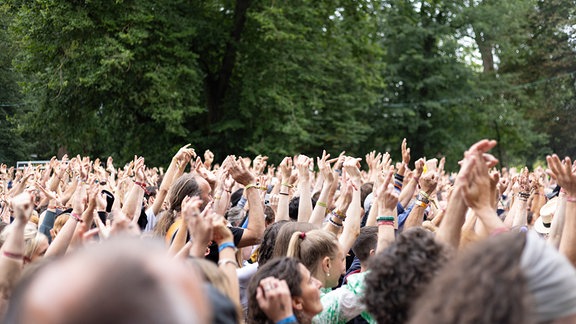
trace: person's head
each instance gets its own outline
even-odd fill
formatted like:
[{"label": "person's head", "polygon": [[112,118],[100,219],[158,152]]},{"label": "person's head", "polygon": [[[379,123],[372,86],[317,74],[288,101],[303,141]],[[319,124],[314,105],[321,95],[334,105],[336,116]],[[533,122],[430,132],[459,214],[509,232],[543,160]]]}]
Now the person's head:
[{"label": "person's head", "polygon": [[307,232],[302,232],[298,231],[292,234],[286,254],[286,256],[296,258],[302,262],[310,271],[314,277],[320,280],[325,287],[330,288],[337,286],[341,275],[345,273],[345,255],[335,235],[324,230],[312,230]]},{"label": "person's head", "polygon": [[[25,264],[33,262],[44,256],[49,246],[48,238],[43,234],[38,231],[35,225],[31,223],[27,223],[24,230],[24,240],[25,244],[24,253],[24,262]],[[4,228],[0,234],[0,247],[4,244],[9,234],[13,229],[13,225],[9,225]]]},{"label": "person's head", "polygon": [[[366,276],[365,280],[366,286],[364,301],[368,310],[379,323],[406,323],[410,310],[414,302],[424,291],[434,276],[445,264],[447,260],[446,249],[440,244],[435,241],[433,234],[421,228],[412,228],[405,231],[396,238],[398,239],[383,251],[372,258],[369,263],[370,272]],[[435,298],[442,299],[441,294]]]},{"label": "person's head", "polygon": [[362,185],[360,189],[361,193],[361,206],[362,206],[366,209],[367,209],[365,203],[366,198],[369,194],[373,192],[373,188],[374,184],[373,182],[369,182],[362,184]]},{"label": "person's head", "polygon": [[[289,205],[289,216],[291,220],[297,221],[298,219],[298,212],[300,200],[300,196],[295,196],[290,200]],[[314,208],[316,204],[316,200],[312,198],[311,199],[312,203],[312,207]]]},{"label": "person's head", "polygon": [[264,233],[263,238],[261,243],[258,249],[258,265],[262,266],[265,264],[272,258],[278,235],[280,231],[283,226],[290,222],[285,220],[274,223],[265,229]]},{"label": "person's head", "polygon": [[195,258],[186,260],[186,262],[199,273],[203,280],[211,285],[224,295],[228,297],[235,306],[238,318],[242,318],[242,310],[237,298],[234,295],[234,291],[228,278],[224,272],[213,262],[206,259]]},{"label": "person's head", "polygon": [[292,299],[292,307],[295,315],[300,323],[310,322],[311,318],[322,311],[323,308],[320,299],[320,293],[321,283],[311,275],[310,271],[301,263],[297,260],[292,258],[283,257],[270,260],[263,266],[261,266],[251,280],[248,287],[248,323],[260,324],[265,323],[273,323],[260,308],[256,299],[256,294],[261,280],[269,277],[273,277],[280,280],[285,280],[290,291]]},{"label": "person's head", "polygon": [[267,227],[271,226],[274,223],[275,219],[275,213],[273,208],[269,206],[264,206],[265,225]]},{"label": "person's head", "polygon": [[[425,319],[434,318],[435,322],[449,324],[454,323],[573,323],[576,319],[576,271],[565,257],[554,248],[532,232],[511,231],[479,242],[462,252],[434,279],[426,293],[418,300],[410,323],[420,323]],[[562,321],[569,318],[573,321]]]},{"label": "person's head", "polygon": [[51,237],[52,235],[52,240],[54,240],[64,225],[67,221],[69,219],[70,215],[69,213],[62,213],[56,217],[53,228],[50,231]]},{"label": "person's head", "polygon": [[367,266],[367,263],[370,256],[374,255],[377,245],[378,226],[367,226],[360,229],[360,233],[354,244],[352,248],[354,255],[358,258],[360,262],[363,267]]},{"label": "person's head", "polygon": [[[182,262],[171,257],[161,243],[148,240],[122,239],[111,239],[100,244],[87,246],[50,263],[37,270],[34,276],[27,277],[15,288],[5,321],[11,323],[36,323],[57,324],[88,323],[208,323],[210,316],[210,305],[205,301],[203,288],[199,276]],[[62,289],[62,281],[67,283],[66,289]]]},{"label": "person's head", "polygon": [[210,196],[211,188],[206,180],[199,176],[191,174],[185,174],[175,180],[167,194],[166,201],[168,204],[168,210],[162,213],[158,217],[158,222],[154,229],[155,236],[164,237],[180,211],[182,202],[187,197],[199,196],[202,201],[201,210],[213,199]]},{"label": "person's head", "polygon": [[241,226],[246,216],[246,212],[242,207],[236,206],[227,210],[225,214],[225,217],[232,226],[236,227]]},{"label": "person's head", "polygon": [[314,229],[319,229],[316,225],[310,223],[304,222],[289,222],[280,229],[277,235],[273,253],[272,257],[282,257],[286,256],[288,249],[289,244],[293,233],[300,231],[301,232],[305,232],[310,231]]}]

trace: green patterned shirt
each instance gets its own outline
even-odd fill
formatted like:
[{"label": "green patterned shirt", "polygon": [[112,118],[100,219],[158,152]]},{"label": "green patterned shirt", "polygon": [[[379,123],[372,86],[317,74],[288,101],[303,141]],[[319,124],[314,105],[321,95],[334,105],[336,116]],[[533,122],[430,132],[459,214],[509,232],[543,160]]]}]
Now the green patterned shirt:
[{"label": "green patterned shirt", "polygon": [[360,314],[364,319],[370,323],[377,323],[366,311],[366,306],[362,303],[362,299],[364,292],[366,271],[361,273],[353,274],[347,277],[347,284],[341,286],[340,288],[333,290],[329,288],[321,288],[321,300],[323,307],[323,311],[317,315],[312,319],[312,323],[333,324],[344,324]]}]

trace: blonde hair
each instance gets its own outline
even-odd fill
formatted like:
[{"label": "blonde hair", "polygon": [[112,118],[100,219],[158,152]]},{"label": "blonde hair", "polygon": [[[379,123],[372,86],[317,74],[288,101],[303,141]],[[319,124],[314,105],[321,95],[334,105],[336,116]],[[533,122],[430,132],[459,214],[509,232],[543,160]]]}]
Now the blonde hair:
[{"label": "blonde hair", "polygon": [[[25,244],[24,253],[24,257],[30,259],[36,251],[43,240],[47,239],[44,234],[38,232],[36,226],[32,223],[27,223],[24,229],[24,238]],[[9,233],[13,230],[14,226],[11,224],[4,228],[0,234],[0,247],[5,243]]]},{"label": "blonde hair", "polygon": [[292,234],[287,251],[286,256],[295,258],[301,261],[308,269],[313,274],[317,271],[320,260],[327,256],[333,259],[337,255],[339,247],[338,240],[334,234],[323,230],[316,229],[308,232],[302,232],[298,231]]},{"label": "blonde hair", "polygon": [[213,286],[220,292],[228,297],[233,303],[240,319],[244,317],[241,306],[238,300],[238,296],[235,296],[232,291],[231,284],[228,279],[224,272],[213,262],[205,259],[193,258],[195,259],[188,259],[187,262],[201,274],[204,280],[209,283]]},{"label": "blonde hair", "polygon": [[58,233],[62,228],[69,218],[70,217],[68,213],[62,213],[64,214],[60,214],[56,219],[53,227],[53,231],[54,237],[52,237],[52,240],[54,240]]}]

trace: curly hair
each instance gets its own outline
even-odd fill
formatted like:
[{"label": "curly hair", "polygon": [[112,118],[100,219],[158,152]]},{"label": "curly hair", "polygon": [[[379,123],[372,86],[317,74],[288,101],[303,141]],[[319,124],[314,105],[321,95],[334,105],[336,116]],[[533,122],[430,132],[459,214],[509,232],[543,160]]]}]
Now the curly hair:
[{"label": "curly hair", "polygon": [[283,226],[290,221],[283,220],[270,225],[264,232],[262,242],[258,249],[258,264],[260,267],[264,265],[272,258],[277,237],[280,230]]},{"label": "curly hair", "polygon": [[534,323],[526,311],[531,306],[531,299],[520,266],[520,261],[526,242],[526,233],[510,232],[480,242],[472,246],[461,254],[431,283],[428,289],[415,304],[414,311],[410,323],[416,323],[429,322],[431,318],[438,323],[453,324],[500,323]]},{"label": "curly hair", "polygon": [[421,228],[411,228],[399,235],[396,242],[391,245],[385,250],[373,257],[369,264],[370,271],[366,276],[366,289],[364,299],[367,309],[379,323],[403,323],[407,321],[412,304],[424,290],[435,275],[446,263],[448,259],[448,250],[441,244],[436,242],[433,234]]},{"label": "curly hair", "polygon": [[[256,292],[261,280],[268,277],[274,277],[280,280],[285,280],[289,288],[292,297],[297,297],[302,295],[301,285],[302,277],[300,270],[300,262],[294,258],[283,257],[279,258],[275,258],[269,261],[263,266],[260,267],[249,283],[247,291],[248,297],[248,305],[247,324],[259,324],[268,323],[273,324],[274,322],[269,319],[259,306],[256,297]],[[298,322],[302,323],[299,313],[295,312],[295,316],[298,318]]]}]

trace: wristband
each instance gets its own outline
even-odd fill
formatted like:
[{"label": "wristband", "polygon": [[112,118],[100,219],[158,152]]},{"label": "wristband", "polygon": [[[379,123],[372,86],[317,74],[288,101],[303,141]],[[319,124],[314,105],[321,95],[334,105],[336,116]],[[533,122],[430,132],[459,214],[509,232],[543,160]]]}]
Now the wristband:
[{"label": "wristband", "polygon": [[395,218],[394,216],[378,216],[376,220],[378,221],[376,222],[386,221],[390,221],[394,222]]},{"label": "wristband", "polygon": [[576,197],[574,196],[570,196],[566,195],[565,198],[566,196],[566,201],[568,202],[575,203],[576,201]]},{"label": "wristband", "polygon": [[423,208],[427,208],[428,206],[428,204],[422,201],[418,200],[416,200],[415,203],[416,206],[419,206]]},{"label": "wristband", "polygon": [[419,194],[423,197],[427,199],[428,200],[430,200],[430,196],[425,192],[426,191],[420,190]]},{"label": "wristband", "polygon": [[295,186],[287,183],[282,183],[281,185],[289,188],[293,188]]},{"label": "wristband", "polygon": [[80,215],[77,214],[73,212],[69,214],[77,221],[77,222],[82,223],[83,221],[80,216]]},{"label": "wristband", "polygon": [[384,226],[388,225],[390,226],[394,226],[394,222],[392,221],[378,221],[377,224],[379,226]]},{"label": "wristband", "polygon": [[225,242],[221,244],[220,244],[218,248],[218,252],[221,253],[224,249],[228,248],[232,248],[235,251],[237,251],[237,248],[236,248],[234,243],[232,242]]},{"label": "wristband", "polygon": [[276,324],[285,324],[298,323],[296,317],[293,315],[290,316],[285,318],[281,320],[276,322]]},{"label": "wristband", "polygon": [[2,255],[8,258],[19,260],[23,260],[24,256],[21,254],[13,253],[5,251],[3,251]]},{"label": "wristband", "polygon": [[220,259],[218,262],[218,266],[226,265],[227,264],[231,264],[235,266],[237,269],[237,262],[235,260],[231,259],[223,258],[225,259]]},{"label": "wristband", "polygon": [[336,209],[335,208],[332,212],[332,215],[335,216],[343,222],[345,221],[346,217],[346,216],[343,212]]},{"label": "wristband", "polygon": [[252,184],[246,185],[244,189],[247,190],[251,188],[259,188],[259,184],[255,183],[257,184]]},{"label": "wristband", "polygon": [[316,204],[319,206],[326,208],[327,206],[327,204],[323,202],[317,202]]},{"label": "wristband", "polygon": [[344,226],[342,225],[344,224],[339,224],[335,222],[332,218],[329,218],[329,223],[334,226],[339,228]]}]

